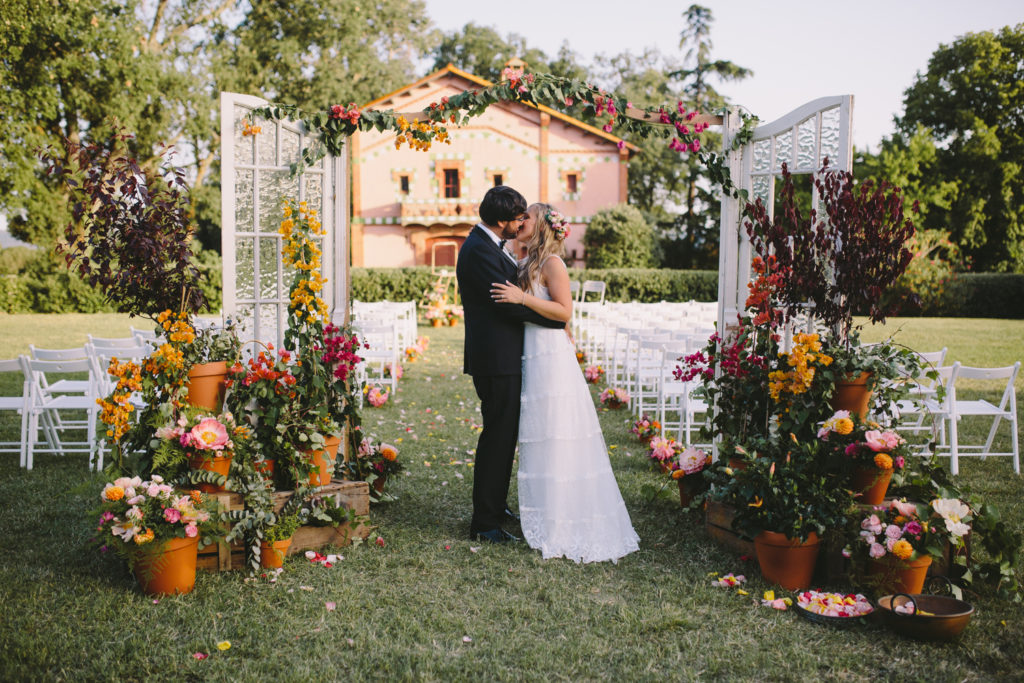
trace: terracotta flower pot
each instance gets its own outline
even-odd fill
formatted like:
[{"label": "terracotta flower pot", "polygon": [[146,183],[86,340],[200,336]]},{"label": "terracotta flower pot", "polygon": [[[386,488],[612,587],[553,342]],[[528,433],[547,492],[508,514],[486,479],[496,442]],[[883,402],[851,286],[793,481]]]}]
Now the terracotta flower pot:
[{"label": "terracotta flower pot", "polygon": [[741,471],[747,469],[748,464],[747,461],[741,458],[733,456],[729,458],[728,463],[729,468],[735,471]]},{"label": "terracotta flower pot", "polygon": [[266,478],[273,478],[276,467],[276,461],[273,459],[264,459],[262,460],[258,460],[253,463],[255,470]]},{"label": "terracotta flower pot", "polygon": [[677,480],[679,490],[681,506],[688,507],[692,501],[694,496],[698,495],[701,491],[703,487],[703,477],[701,472],[694,473],[685,475]]},{"label": "terracotta flower pot", "polygon": [[857,501],[858,503],[876,505],[883,502],[893,474],[893,469],[881,469],[877,467],[863,467],[855,470],[850,481],[850,489],[861,494]]},{"label": "terracotta flower pot", "polygon": [[372,485],[378,496],[383,494],[387,478],[387,475],[380,475],[374,480]]},{"label": "terracotta flower pot", "polygon": [[[189,458],[189,464],[192,469],[199,470],[211,471],[226,477],[230,470],[230,466],[233,459],[233,453],[228,452],[227,455],[210,457],[202,455],[194,455]],[[206,483],[200,483],[195,486],[201,491],[208,493],[220,492],[225,490],[224,486]]]},{"label": "terracotta flower pot", "polygon": [[806,541],[791,539],[781,533],[766,531],[762,531],[754,540],[755,549],[761,572],[765,579],[788,590],[800,590],[808,588],[811,584],[818,555],[820,542],[817,534],[812,532]]},{"label": "terracotta flower pot", "polygon": [[186,386],[188,390],[187,401],[192,405],[216,413],[220,411],[224,395],[224,384],[228,370],[227,363],[223,361],[195,365],[190,369]]},{"label": "terracotta flower pot", "polygon": [[852,414],[856,414],[862,420],[866,419],[872,393],[867,387],[867,381],[872,373],[864,372],[855,377],[850,375],[842,381],[836,383],[834,393],[830,403],[833,410],[847,410]]},{"label": "terracotta flower pot", "polygon": [[918,594],[922,592],[928,569],[932,562],[931,556],[923,555],[913,560],[904,561],[888,554],[882,557],[869,559],[867,573],[879,594],[885,595],[899,593]]},{"label": "terracotta flower pot", "polygon": [[448,320],[448,325],[451,326],[457,326],[458,324],[458,320],[457,318],[453,318]]},{"label": "terracotta flower pot", "polygon": [[282,567],[285,558],[292,541],[292,537],[283,540],[270,542],[266,541],[262,541],[260,551],[261,567],[269,569],[274,569]]},{"label": "terracotta flower pot", "polygon": [[166,542],[160,551],[146,553],[137,560],[134,567],[134,573],[141,589],[144,593],[152,595],[172,595],[178,593],[184,594],[192,591],[195,583],[198,546],[198,536],[190,538],[174,538]]},{"label": "terracotta flower pot", "polygon": [[309,480],[309,484],[313,486],[324,486],[329,484],[333,476],[336,459],[340,443],[340,437],[336,436],[330,436],[325,439],[325,449],[308,452],[316,469],[310,474]]},{"label": "terracotta flower pot", "polygon": [[435,318],[431,319],[431,326],[434,327],[438,327],[442,326],[442,320],[438,318]]}]

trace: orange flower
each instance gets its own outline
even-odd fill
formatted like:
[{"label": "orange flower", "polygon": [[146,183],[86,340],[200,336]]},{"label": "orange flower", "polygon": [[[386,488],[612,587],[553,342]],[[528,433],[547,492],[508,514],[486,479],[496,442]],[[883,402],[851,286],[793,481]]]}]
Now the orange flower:
[{"label": "orange flower", "polygon": [[762,506],[763,504],[763,499],[760,497],[755,497],[755,502],[749,503],[748,504],[749,507],[754,507],[758,508]]},{"label": "orange flower", "polygon": [[875,465],[880,469],[887,470],[892,469],[893,465],[892,458],[888,454],[882,453],[877,453],[874,458]]},{"label": "orange flower", "polygon": [[198,504],[202,502],[202,493],[198,490],[190,490],[190,496],[193,502]]},{"label": "orange flower", "polygon": [[684,475],[685,477],[685,472],[682,470],[674,470],[672,473],[672,479],[676,480],[681,479]]},{"label": "orange flower", "polygon": [[122,499],[124,495],[124,491],[122,487],[112,485],[104,491],[105,498],[109,501],[116,501]]},{"label": "orange flower", "polygon": [[134,537],[134,541],[137,545],[141,545],[153,541],[155,536],[154,532],[149,527],[142,533],[136,534]]},{"label": "orange flower", "polygon": [[854,426],[853,421],[849,418],[841,418],[835,422],[835,431],[842,435],[849,435],[853,430]]},{"label": "orange flower", "polygon": [[901,539],[894,543],[892,550],[893,555],[902,560],[906,560],[910,558],[913,553],[913,549],[910,543],[905,540]]},{"label": "orange flower", "polygon": [[395,447],[388,444],[381,444],[379,451],[381,455],[385,460],[392,461],[396,460],[398,455],[397,450]]}]

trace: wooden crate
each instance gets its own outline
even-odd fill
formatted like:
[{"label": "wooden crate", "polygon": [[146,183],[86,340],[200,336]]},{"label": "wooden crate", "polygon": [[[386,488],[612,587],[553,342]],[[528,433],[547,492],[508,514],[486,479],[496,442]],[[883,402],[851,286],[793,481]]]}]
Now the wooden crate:
[{"label": "wooden crate", "polygon": [[[332,546],[342,547],[351,543],[353,538],[366,538],[372,528],[363,522],[343,524],[337,527],[323,526],[304,526],[299,528],[294,535],[288,554],[291,555]],[[344,481],[335,479],[329,484],[318,489],[318,494],[332,497],[336,502],[354,511],[357,516],[365,518],[369,515],[369,485],[365,482]],[[208,545],[199,551],[197,568],[212,571],[227,571],[245,568],[245,548],[237,542],[231,544],[221,543]],[[242,495],[232,492],[209,494],[216,497],[224,508],[230,510],[243,508]],[[279,491],[274,494],[275,511],[279,511],[291,496],[292,491]]]},{"label": "wooden crate", "polygon": [[708,535],[719,545],[741,555],[755,557],[755,550],[753,541],[742,537],[732,529],[731,524],[735,514],[732,507],[718,501],[708,500],[706,507],[705,529]]}]

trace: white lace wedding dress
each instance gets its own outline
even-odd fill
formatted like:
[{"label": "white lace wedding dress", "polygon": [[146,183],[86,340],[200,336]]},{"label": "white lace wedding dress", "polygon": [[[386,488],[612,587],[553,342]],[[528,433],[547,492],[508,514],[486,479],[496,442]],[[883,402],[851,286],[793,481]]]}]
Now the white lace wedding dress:
[{"label": "white lace wedding dress", "polygon": [[[519,434],[518,498],[523,534],[530,547],[540,550],[544,558],[563,557],[579,562],[616,561],[637,549],[639,538],[633,529],[612,469],[592,398],[576,358],[575,351],[564,330],[544,328],[527,322],[524,337],[522,399]],[[532,293],[539,297],[550,299],[547,288],[535,284]]]}]

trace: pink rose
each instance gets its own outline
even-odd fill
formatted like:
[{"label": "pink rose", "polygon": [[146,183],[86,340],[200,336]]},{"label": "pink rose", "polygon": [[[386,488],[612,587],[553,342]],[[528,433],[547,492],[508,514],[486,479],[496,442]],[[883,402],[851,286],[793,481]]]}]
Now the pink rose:
[{"label": "pink rose", "polygon": [[905,460],[903,456],[896,456],[894,459],[894,466],[898,469],[902,469],[905,465]]},{"label": "pink rose", "polygon": [[185,529],[186,536],[190,538],[194,537],[198,535],[198,527],[194,524],[188,524]]},{"label": "pink rose", "polygon": [[222,450],[229,445],[230,441],[226,428],[216,418],[203,418],[189,433],[191,445],[200,450]]},{"label": "pink rose", "polygon": [[164,516],[166,520],[170,523],[175,523],[179,521],[181,517],[180,511],[174,508],[165,508],[164,511]]},{"label": "pink rose", "polygon": [[894,539],[899,539],[902,535],[902,529],[897,525],[888,525],[885,530],[885,534],[887,538]]},{"label": "pink rose", "polygon": [[888,450],[885,442],[882,437],[882,433],[878,430],[872,430],[865,432],[865,441],[869,448],[876,452]]},{"label": "pink rose", "polygon": [[873,542],[869,550],[869,556],[872,558],[877,558],[881,557],[885,555],[885,548],[881,545]]}]

